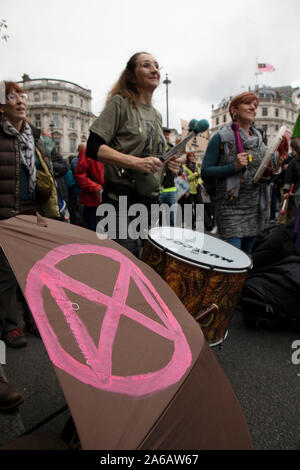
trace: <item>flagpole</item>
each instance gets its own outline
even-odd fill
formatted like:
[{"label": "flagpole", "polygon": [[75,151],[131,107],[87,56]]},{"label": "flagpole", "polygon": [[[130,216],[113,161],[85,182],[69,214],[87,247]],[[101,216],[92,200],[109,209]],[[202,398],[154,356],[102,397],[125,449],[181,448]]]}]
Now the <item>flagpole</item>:
[{"label": "flagpole", "polygon": [[258,58],[256,56],[255,63],[255,78],[256,76],[255,81],[255,87],[258,87],[258,75],[261,75],[262,73],[263,72],[259,72],[258,62]]},{"label": "flagpole", "polygon": [[258,59],[256,56],[255,61],[255,89],[258,84]]}]

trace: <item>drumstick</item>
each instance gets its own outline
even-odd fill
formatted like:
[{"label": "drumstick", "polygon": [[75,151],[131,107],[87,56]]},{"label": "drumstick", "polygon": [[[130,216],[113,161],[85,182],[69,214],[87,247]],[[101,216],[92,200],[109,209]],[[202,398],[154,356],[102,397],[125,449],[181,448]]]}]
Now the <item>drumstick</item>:
[{"label": "drumstick", "polygon": [[195,317],[194,317],[197,322],[201,322],[201,321],[219,310],[219,308],[216,304],[212,304],[208,309],[203,312],[198,313]]},{"label": "drumstick", "polygon": [[[205,119],[200,120],[192,119],[189,123],[189,132],[187,136],[183,140],[173,147],[164,155],[158,158],[163,162],[161,163],[165,163],[174,155],[180,156],[184,149],[186,144],[194,137],[198,134],[206,131],[209,127],[209,122]],[[143,174],[146,176],[149,174],[145,173]]]},{"label": "drumstick", "polygon": [[184,149],[187,142],[197,135],[197,134],[205,132],[209,127],[209,123],[206,119],[198,120],[194,119],[190,121],[189,126],[189,134],[180,142],[175,146],[170,149],[164,156],[160,157],[160,160],[164,163],[168,161],[173,155],[180,155]]},{"label": "drumstick", "polygon": [[288,203],[288,200],[293,191],[294,187],[294,185],[293,183],[288,194],[288,196],[284,201],[282,208],[280,212],[281,215],[284,215],[287,203]]}]

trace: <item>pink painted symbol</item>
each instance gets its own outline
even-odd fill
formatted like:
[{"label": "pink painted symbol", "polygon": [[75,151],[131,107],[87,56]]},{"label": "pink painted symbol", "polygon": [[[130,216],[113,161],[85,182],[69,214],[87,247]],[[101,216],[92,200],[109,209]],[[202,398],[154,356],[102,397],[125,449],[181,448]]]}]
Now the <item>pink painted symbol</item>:
[{"label": "pink painted symbol", "polygon": [[[164,389],[178,382],[183,376],[191,364],[192,357],[189,345],[178,322],[149,280],[137,266],[128,258],[116,250],[98,245],[70,244],[55,248],[35,264],[29,273],[26,284],[25,295],[46,347],[51,360],[55,365],[76,378],[80,381],[106,391],[125,394],[138,397],[149,395]],[[112,376],[112,360],[114,341],[119,326],[119,322],[122,315],[126,316],[164,338],[173,342],[174,351],[170,361],[165,367],[157,371],[133,376]],[[106,257],[119,263],[120,268],[112,296],[108,296],[65,274],[56,268],[56,264],[69,257],[82,254],[93,254]],[[65,318],[86,361],[87,365],[80,363],[64,350],[51,326],[45,311],[42,293],[43,286],[47,286]],[[74,292],[94,302],[107,307],[100,333],[99,343],[97,347],[87,331],[86,327],[77,314],[73,304],[68,298],[64,289]],[[131,279],[135,282],[145,300],[151,307],[161,321],[159,324],[126,304]],[[99,276],[103,275],[99,261]]]}]

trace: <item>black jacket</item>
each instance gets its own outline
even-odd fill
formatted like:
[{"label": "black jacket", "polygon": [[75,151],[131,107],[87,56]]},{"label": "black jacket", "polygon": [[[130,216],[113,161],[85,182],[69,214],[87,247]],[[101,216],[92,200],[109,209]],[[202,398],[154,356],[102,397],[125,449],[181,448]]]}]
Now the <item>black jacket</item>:
[{"label": "black jacket", "polygon": [[290,162],[286,171],[285,182],[285,184],[289,184],[289,185],[294,183],[294,192],[296,192],[300,187],[300,157],[296,158],[295,158]]},{"label": "black jacket", "polygon": [[69,167],[68,162],[65,160],[63,158],[58,152],[52,151],[51,155],[51,159],[53,168],[53,171],[58,192],[60,196],[66,203],[68,206],[68,191],[64,176],[65,176],[68,171]]}]

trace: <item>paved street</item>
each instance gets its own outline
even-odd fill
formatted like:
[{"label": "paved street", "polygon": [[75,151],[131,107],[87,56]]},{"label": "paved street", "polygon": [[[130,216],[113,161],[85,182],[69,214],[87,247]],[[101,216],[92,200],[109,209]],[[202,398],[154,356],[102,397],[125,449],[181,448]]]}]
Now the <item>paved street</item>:
[{"label": "paved street", "polygon": [[295,339],[300,339],[300,331],[285,330],[253,330],[246,327],[239,311],[237,311],[230,328],[228,337],[221,351],[216,352],[218,359],[231,383],[246,417],[253,441],[254,448],[258,450],[291,450],[300,449],[300,406],[299,402],[300,378],[296,373],[300,373],[300,366],[292,365],[291,356],[294,350],[290,347]]},{"label": "paved street", "polygon": [[[293,341],[300,338],[300,331],[268,330],[252,330],[245,326],[240,313],[237,309],[230,327],[228,336],[221,350],[215,349],[215,353],[238,398],[247,420],[255,449],[276,450],[300,450],[300,425],[299,421],[300,411],[299,397],[300,383],[300,366],[293,365],[291,361],[292,350],[291,346]],[[4,369],[9,381],[18,385],[24,390],[25,402],[15,414],[0,414],[0,445],[29,429],[64,406],[65,401],[42,342],[28,333],[28,346],[21,350],[7,349],[7,364]],[[68,410],[44,425],[41,430],[51,430],[59,436],[69,416]]]}]

